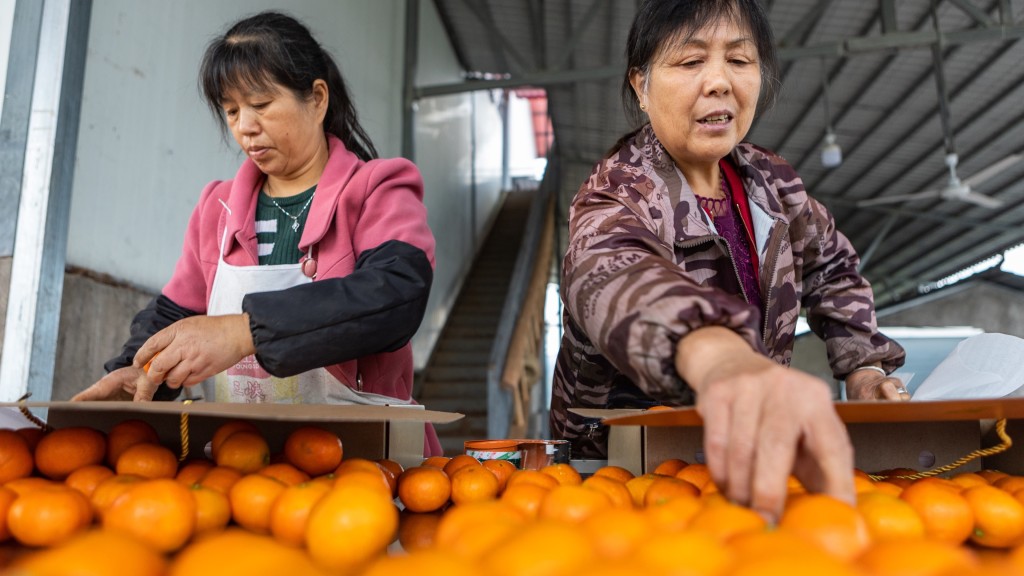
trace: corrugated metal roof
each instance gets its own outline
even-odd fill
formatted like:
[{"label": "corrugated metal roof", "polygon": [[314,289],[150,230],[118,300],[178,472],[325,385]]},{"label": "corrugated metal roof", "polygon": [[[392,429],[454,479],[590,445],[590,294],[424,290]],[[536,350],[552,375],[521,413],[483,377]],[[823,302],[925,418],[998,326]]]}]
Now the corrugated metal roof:
[{"label": "corrugated metal roof", "polygon": [[[895,221],[869,258],[864,269],[882,303],[911,297],[917,283],[932,281],[1024,240],[1024,160],[979,184],[974,191],[1006,200],[1002,208],[990,209],[959,201],[928,199],[868,208],[855,205],[858,200],[914,193],[943,186],[948,176],[931,46],[925,43],[881,50],[883,10],[889,0],[776,0],[768,2],[771,21],[784,54],[782,96],[776,108],[759,118],[747,139],[778,151],[798,169],[812,195],[823,201],[835,214],[838,226],[864,255],[876,241],[890,217]],[[471,71],[498,73],[524,79],[560,71],[589,71],[594,79],[546,86],[562,171],[563,208],[578,188],[588,170],[628,128],[619,97],[626,39],[637,0],[434,0],[452,34],[452,43]],[[949,101],[950,121],[959,158],[958,174],[965,179],[1013,153],[1024,152],[1024,0],[1009,0],[1012,21],[1000,14],[1001,0],[940,1],[937,13],[945,44],[941,51]],[[935,33],[930,0],[893,0],[897,35]],[[826,127],[822,83],[823,68],[828,75],[830,116],[845,159],[835,170],[822,167],[819,154]],[[822,47],[831,48],[830,57],[821,58]],[[958,36],[966,31],[976,34],[971,39]]]}]

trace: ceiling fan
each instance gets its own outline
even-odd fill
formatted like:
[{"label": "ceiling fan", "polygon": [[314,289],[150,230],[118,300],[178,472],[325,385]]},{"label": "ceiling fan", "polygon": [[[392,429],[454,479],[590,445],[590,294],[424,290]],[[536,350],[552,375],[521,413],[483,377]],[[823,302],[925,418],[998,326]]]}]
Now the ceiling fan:
[{"label": "ceiling fan", "polygon": [[913,200],[930,199],[940,199],[973,203],[985,208],[997,208],[1003,205],[1004,201],[973,191],[990,178],[994,177],[1012,165],[1024,159],[1024,154],[1012,154],[998,161],[976,173],[962,180],[958,176],[956,170],[959,156],[954,152],[946,154],[945,162],[949,171],[947,182],[942,187],[921,192],[908,194],[883,196],[859,201],[856,205],[863,207],[875,206],[890,203],[900,203]]},{"label": "ceiling fan", "polygon": [[[858,201],[857,207],[867,207],[930,198],[966,202],[991,209],[1004,205],[1002,200],[975,192],[974,189],[983,183],[1024,158],[1021,153],[1011,154],[963,180],[957,175],[958,156],[950,120],[949,103],[944,74],[941,43],[936,43],[931,46],[934,66],[940,117],[946,150],[945,163],[949,172],[945,185],[939,188],[910,194],[887,195]],[[936,3],[932,1],[932,16],[937,33],[941,37],[936,10]]]}]

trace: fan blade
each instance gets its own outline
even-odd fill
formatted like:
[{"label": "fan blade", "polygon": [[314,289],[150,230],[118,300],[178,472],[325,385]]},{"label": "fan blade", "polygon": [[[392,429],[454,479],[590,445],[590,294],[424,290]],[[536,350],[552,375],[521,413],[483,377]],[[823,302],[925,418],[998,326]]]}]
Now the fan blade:
[{"label": "fan blade", "polygon": [[857,207],[868,207],[878,205],[903,202],[920,199],[937,198],[941,196],[941,190],[931,190],[912,194],[881,196],[874,198],[863,200],[857,202]]},{"label": "fan blade", "polygon": [[986,180],[997,175],[1007,168],[1024,159],[1024,155],[1020,154],[1012,154],[996,162],[964,179],[963,182],[974,189],[979,186]]},{"label": "fan blade", "polygon": [[966,194],[959,197],[959,199],[976,204],[982,207],[992,209],[1001,207],[1004,203],[1003,200],[973,192],[969,192]]}]

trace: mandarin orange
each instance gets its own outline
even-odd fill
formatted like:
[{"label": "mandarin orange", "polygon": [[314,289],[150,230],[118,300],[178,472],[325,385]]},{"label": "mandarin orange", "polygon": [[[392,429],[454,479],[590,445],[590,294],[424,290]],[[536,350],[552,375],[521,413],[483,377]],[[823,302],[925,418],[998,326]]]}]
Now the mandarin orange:
[{"label": "mandarin orange", "polygon": [[34,454],[36,467],[44,476],[57,480],[63,480],[74,470],[89,465],[102,463],[106,453],[106,439],[103,433],[95,429],[87,427],[69,427],[51,431],[40,439]]},{"label": "mandarin orange", "polygon": [[22,436],[11,430],[0,430],[0,485],[8,481],[29,476],[34,468],[33,456],[28,444]]},{"label": "mandarin orange", "polygon": [[146,421],[139,419],[126,419],[112,426],[107,434],[107,441],[106,462],[111,468],[115,468],[118,460],[123,451],[134,444],[142,443],[159,444],[160,440],[156,429]]},{"label": "mandarin orange", "polygon": [[450,498],[452,488],[451,481],[441,468],[430,466],[420,466],[406,469],[398,479],[398,496],[405,508],[413,512],[433,512],[444,506]]},{"label": "mandarin orange", "polygon": [[284,447],[284,454],[286,461],[311,476],[317,476],[328,473],[336,469],[342,461],[343,455],[343,442],[335,433],[316,426],[302,426],[292,431],[287,437]]},{"label": "mandarin orange", "polygon": [[107,509],[102,518],[102,524],[105,529],[121,532],[137,538],[162,553],[179,550],[192,536],[196,522],[196,501],[190,489],[172,479],[161,478],[141,481],[132,486]]}]

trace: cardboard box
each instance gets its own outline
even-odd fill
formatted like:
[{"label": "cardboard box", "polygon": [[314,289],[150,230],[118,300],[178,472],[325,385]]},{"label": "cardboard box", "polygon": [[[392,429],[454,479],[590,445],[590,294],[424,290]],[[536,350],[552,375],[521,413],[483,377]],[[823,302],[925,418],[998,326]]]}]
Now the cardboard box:
[{"label": "cardboard box", "polygon": [[335,432],[342,439],[345,457],[361,457],[370,459],[391,458],[406,467],[418,465],[423,461],[424,423],[444,424],[463,418],[462,414],[426,410],[423,406],[381,406],[306,404],[256,404],[200,402],[48,402],[0,403],[0,408],[18,409],[22,405],[45,419],[49,425],[59,428],[71,426],[89,426],[107,432],[115,423],[132,418],[144,419],[155,427],[163,443],[169,447],[180,447],[182,442],[182,415],[187,415],[189,455],[200,456],[217,427],[227,420],[241,419],[251,421],[266,438],[273,454],[281,451],[288,433],[299,426],[316,425]]},{"label": "cardboard box", "polygon": [[[835,403],[836,411],[846,424],[855,452],[855,467],[870,472],[902,467],[925,470],[952,463],[976,450],[1001,443],[992,426],[997,419],[1007,419],[1007,433],[1017,444],[999,455],[975,459],[954,470],[949,474],[991,468],[1018,475],[1024,474],[1024,398],[1007,399],[910,402],[905,403],[857,401]],[[692,406],[668,410],[655,411],[631,410],[572,410],[585,417],[602,419],[603,423],[610,426],[608,464],[622,466],[637,474],[648,472],[667,458],[680,458],[689,462],[703,462],[703,438],[701,417]]]}]

